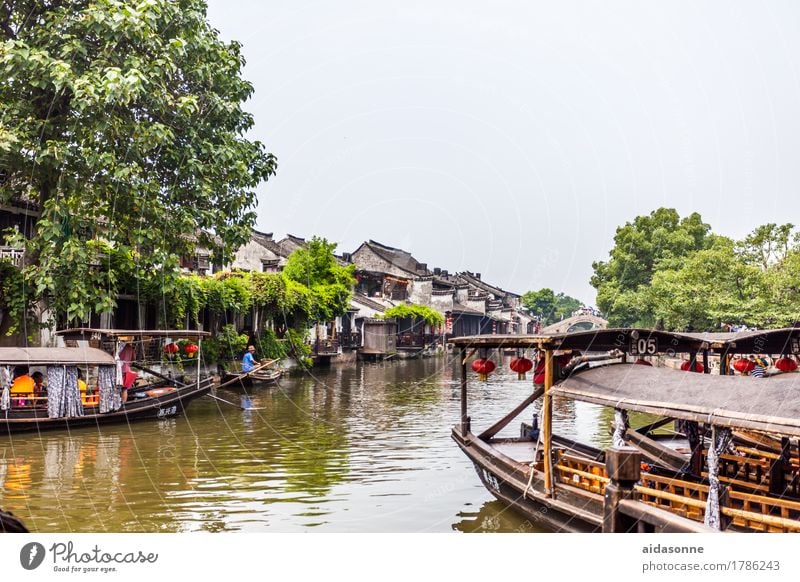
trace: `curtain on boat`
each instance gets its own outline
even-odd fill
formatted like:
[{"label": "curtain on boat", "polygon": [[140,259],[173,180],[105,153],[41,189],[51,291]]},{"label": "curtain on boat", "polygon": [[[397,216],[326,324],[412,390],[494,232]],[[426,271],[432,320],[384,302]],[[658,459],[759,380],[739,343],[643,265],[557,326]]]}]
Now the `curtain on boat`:
[{"label": "curtain on boat", "polygon": [[10,367],[6,366],[0,366],[0,410],[6,411],[10,409],[10,389],[12,382],[12,373]]},{"label": "curtain on boat", "polygon": [[709,488],[704,520],[704,524],[717,530],[721,530],[721,524],[719,498],[720,492],[719,469],[718,465],[719,455],[727,451],[732,441],[733,437],[731,429],[714,426],[712,428],[712,445],[708,451],[708,472]]},{"label": "curtain on boat", "polygon": [[48,416],[51,418],[84,416],[84,412],[78,385],[78,369],[74,366],[47,366],[48,405]]},{"label": "curtain on boat", "polygon": [[122,407],[121,392],[119,386],[116,381],[117,377],[117,366],[99,366],[98,375],[99,399],[99,407],[100,413],[105,413],[117,410]]},{"label": "curtain on boat", "polygon": [[628,414],[626,410],[619,409],[615,409],[614,433],[612,439],[612,445],[618,447],[625,446],[624,436],[630,425],[629,424]]}]

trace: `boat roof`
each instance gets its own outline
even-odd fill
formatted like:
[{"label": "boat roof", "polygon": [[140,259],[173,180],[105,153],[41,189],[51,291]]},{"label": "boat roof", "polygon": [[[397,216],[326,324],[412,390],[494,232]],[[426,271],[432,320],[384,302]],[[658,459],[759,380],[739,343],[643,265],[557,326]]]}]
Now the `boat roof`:
[{"label": "boat roof", "polygon": [[797,397],[800,386],[800,373],[787,373],[764,378],[755,378],[747,376],[724,376],[690,372],[632,364],[610,364],[587,369],[574,374],[552,388],[553,394],[572,399],[634,411],[728,427],[749,429],[789,436],[800,436],[800,401]]},{"label": "boat roof", "polygon": [[470,348],[525,348],[576,349],[584,351],[605,351],[616,349],[626,351],[637,340],[655,340],[656,353],[688,353],[706,349],[720,353],[756,353],[771,354],[800,353],[800,328],[792,328],[724,333],[671,332],[644,328],[612,328],[574,332],[531,335],[482,335],[453,338],[449,342],[456,346]]},{"label": "boat roof", "polygon": [[87,347],[78,347],[74,348],[60,347],[53,348],[45,347],[31,347],[27,348],[13,347],[2,347],[0,351],[0,365],[115,365],[115,360],[111,355],[99,349]]},{"label": "boat roof", "polygon": [[134,336],[139,337],[198,338],[211,336],[210,332],[198,330],[170,330],[166,329],[144,330],[137,329],[135,330],[111,329],[81,327],[59,330],[54,333],[60,335],[67,339],[89,339],[93,337],[98,339],[102,337],[113,338]]}]

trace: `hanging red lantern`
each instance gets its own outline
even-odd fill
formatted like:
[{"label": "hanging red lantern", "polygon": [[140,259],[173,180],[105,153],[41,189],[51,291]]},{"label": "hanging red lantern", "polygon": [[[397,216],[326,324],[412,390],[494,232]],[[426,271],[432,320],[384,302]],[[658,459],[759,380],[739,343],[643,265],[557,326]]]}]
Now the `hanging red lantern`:
[{"label": "hanging red lantern", "polygon": [[167,353],[170,357],[179,352],[179,346],[175,343],[168,343],[170,344],[166,344],[164,348],[164,352]]},{"label": "hanging red lantern", "polygon": [[[684,361],[681,366],[681,370],[686,371],[691,371],[691,361]],[[702,363],[696,362],[694,371],[700,373],[704,373],[704,367]]]},{"label": "hanging red lantern", "polygon": [[798,370],[798,364],[793,359],[786,357],[782,357],[775,362],[775,367],[782,372],[792,372]]},{"label": "hanging red lantern", "polygon": [[473,361],[472,366],[472,370],[479,374],[479,378],[484,381],[487,380],[489,374],[493,372],[496,367],[495,363],[491,360],[484,358],[480,358]]},{"label": "hanging red lantern", "polygon": [[516,357],[511,360],[510,365],[511,370],[518,373],[518,378],[524,381],[526,372],[530,371],[533,367],[533,362],[529,359],[523,357],[517,358]]},{"label": "hanging red lantern", "polygon": [[199,347],[195,344],[191,343],[184,346],[184,350],[189,358],[193,358],[195,354],[199,351]]},{"label": "hanging red lantern", "polygon": [[755,367],[755,363],[749,359],[743,358],[739,358],[735,360],[733,365],[734,369],[744,375],[752,371]]}]

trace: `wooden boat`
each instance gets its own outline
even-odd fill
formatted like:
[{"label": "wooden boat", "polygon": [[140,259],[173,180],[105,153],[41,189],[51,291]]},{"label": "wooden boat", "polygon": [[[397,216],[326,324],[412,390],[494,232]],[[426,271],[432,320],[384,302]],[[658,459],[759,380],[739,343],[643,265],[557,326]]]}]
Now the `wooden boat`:
[{"label": "wooden boat", "polygon": [[[475,336],[452,339],[461,356],[461,422],[452,429],[452,437],[472,462],[482,483],[494,496],[536,523],[557,531],[657,531],[694,532],[726,530],[800,532],[800,459],[789,439],[800,436],[800,375],[794,373],[762,378],[700,373],[628,363],[628,357],[689,356],[690,370],[699,368],[700,360],[708,373],[710,358],[720,358],[722,371],[729,371],[728,360],[735,354],[797,354],[800,349],[800,328],[732,334],[682,334],[639,329],[610,329],[562,334],[531,336]],[[501,420],[477,434],[473,432],[467,408],[467,361],[475,351],[497,348],[537,348],[544,359],[544,384]],[[615,445],[603,450],[562,437],[552,431],[552,402],[554,397],[583,401],[615,409]],[[541,430],[523,424],[521,437],[501,438],[496,435],[540,397],[542,401]],[[582,363],[562,375],[554,357],[555,350],[580,350],[584,355],[596,351],[601,362]],[[634,430],[627,423],[627,411],[650,413],[660,420]],[[677,429],[670,434],[657,435],[674,422]]]},{"label": "wooden boat", "polygon": [[[100,389],[98,395],[81,397],[81,410],[71,410],[63,415],[53,411],[51,399],[64,397],[54,393],[55,387],[49,385],[47,395],[31,393],[10,393],[5,409],[0,410],[0,433],[9,433],[63,429],[173,417],[182,413],[191,401],[208,393],[212,388],[212,377],[200,373],[199,358],[193,379],[184,374],[171,376],[151,369],[133,361],[130,366],[149,372],[150,378],[141,378],[128,391],[126,401],[122,401],[122,388],[118,385],[109,385],[107,390]],[[115,376],[118,362],[110,353],[94,347],[76,346],[49,348],[0,348],[0,366],[36,368],[50,372],[50,368],[77,369],[89,370],[89,377],[99,378],[103,369],[110,375]],[[184,335],[198,340],[208,333],[191,331],[155,331],[119,332],[111,330],[91,330],[82,328],[78,330],[65,330],[57,333],[64,336],[68,342],[77,342],[76,337],[93,337],[92,341],[109,348],[101,339],[112,339],[110,351],[117,354],[120,343],[146,340],[148,344],[154,340],[158,343]],[[63,390],[78,390],[74,385]]]},{"label": "wooden boat", "polygon": [[234,387],[251,388],[254,386],[268,385],[275,384],[282,376],[282,370],[278,369],[265,369],[256,370],[251,372],[244,372],[237,374],[226,372],[221,375],[220,387]]}]

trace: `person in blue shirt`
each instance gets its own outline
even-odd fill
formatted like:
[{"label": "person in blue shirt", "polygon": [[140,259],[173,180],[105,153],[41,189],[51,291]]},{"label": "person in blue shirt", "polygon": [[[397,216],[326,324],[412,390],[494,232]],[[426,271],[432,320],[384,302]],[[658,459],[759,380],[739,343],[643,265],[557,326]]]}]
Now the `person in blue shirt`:
[{"label": "person in blue shirt", "polygon": [[242,371],[246,373],[252,371],[256,367],[256,363],[253,355],[255,352],[255,346],[250,345],[242,360]]}]

